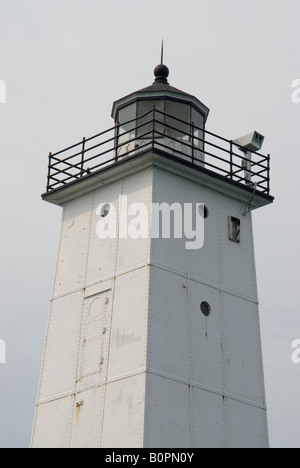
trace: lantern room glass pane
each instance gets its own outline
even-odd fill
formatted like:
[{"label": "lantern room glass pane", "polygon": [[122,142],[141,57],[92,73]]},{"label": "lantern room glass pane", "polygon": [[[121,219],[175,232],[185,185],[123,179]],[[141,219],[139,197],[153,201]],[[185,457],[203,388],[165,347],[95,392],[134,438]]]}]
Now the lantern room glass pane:
[{"label": "lantern room glass pane", "polygon": [[[155,107],[155,131],[157,132],[164,133],[164,126],[162,125],[164,121],[164,100],[154,100],[149,100],[138,101],[138,114],[137,127],[139,127],[137,130],[137,136],[144,138],[152,138],[152,133],[154,128],[153,119],[153,110]],[[161,135],[155,134],[156,137]]]},{"label": "lantern room glass pane", "polygon": [[118,133],[118,145],[123,144],[132,139],[136,137],[136,104],[131,104],[119,110],[118,115],[118,121],[120,125]]},{"label": "lantern room glass pane", "polygon": [[191,121],[194,126],[194,145],[199,148],[203,150],[204,146],[204,131],[203,133],[204,127],[204,116],[198,111],[196,111],[193,107],[192,110],[192,117]]},{"label": "lantern room glass pane", "polygon": [[191,107],[189,105],[174,101],[166,100],[166,114],[168,115],[165,120],[166,126],[165,130],[165,134],[173,138],[178,139],[183,139],[187,141],[189,140],[190,130],[190,111]]}]

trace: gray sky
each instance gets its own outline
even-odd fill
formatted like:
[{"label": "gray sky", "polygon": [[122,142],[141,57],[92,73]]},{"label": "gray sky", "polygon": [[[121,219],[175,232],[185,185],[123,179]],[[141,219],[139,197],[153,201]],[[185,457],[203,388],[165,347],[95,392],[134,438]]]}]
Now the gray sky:
[{"label": "gray sky", "polygon": [[154,66],[160,61],[160,39],[165,38],[165,62],[170,68],[170,84],[196,96],[211,109],[207,129],[231,139],[256,129],[266,136],[263,151],[272,155],[272,194],[276,196],[276,203],[254,213],[254,229],[268,409],[271,447],[300,447],[300,365],[291,363],[292,341],[300,338],[299,237],[299,138],[300,104],[292,104],[292,81],[300,77],[299,49],[300,37],[300,1],[274,2],[263,0],[0,0],[0,79],[5,80],[7,88],[7,104],[0,104],[1,250],[0,286],[1,290],[0,336],[7,344],[7,365],[0,364],[0,447],[28,447],[29,443],[55,264],[61,213],[59,208],[42,202],[39,195],[45,191],[48,152],[61,149],[111,126],[110,111],[114,100],[152,83]]}]

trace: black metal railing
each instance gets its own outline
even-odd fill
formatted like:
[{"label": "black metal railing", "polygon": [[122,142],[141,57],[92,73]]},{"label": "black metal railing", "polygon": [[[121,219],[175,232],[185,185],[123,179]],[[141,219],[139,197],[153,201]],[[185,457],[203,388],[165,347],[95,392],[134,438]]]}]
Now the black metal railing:
[{"label": "black metal railing", "polygon": [[155,150],[168,157],[189,163],[199,170],[208,171],[240,184],[256,188],[257,192],[270,195],[270,157],[257,152],[252,154],[250,160],[232,141],[196,126],[154,109],[136,119],[115,126],[90,138],[84,138],[78,143],[53,154],[49,155],[47,186],[47,193],[83,179],[106,167],[121,163],[130,157],[134,157],[147,150]]}]

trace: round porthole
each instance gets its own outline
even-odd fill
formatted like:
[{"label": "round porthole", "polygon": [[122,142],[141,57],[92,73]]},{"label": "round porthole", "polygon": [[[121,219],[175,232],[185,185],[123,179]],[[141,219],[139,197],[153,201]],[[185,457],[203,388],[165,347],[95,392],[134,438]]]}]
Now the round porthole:
[{"label": "round porthole", "polygon": [[203,314],[205,317],[209,317],[211,313],[211,306],[206,302],[202,302],[200,305],[200,309]]},{"label": "round porthole", "polygon": [[201,216],[205,219],[207,219],[209,215],[209,211],[206,205],[201,204],[199,207],[199,212]]},{"label": "round porthole", "polygon": [[109,204],[106,204],[102,207],[101,212],[101,217],[103,217],[103,218],[107,216],[109,213],[111,208]]}]

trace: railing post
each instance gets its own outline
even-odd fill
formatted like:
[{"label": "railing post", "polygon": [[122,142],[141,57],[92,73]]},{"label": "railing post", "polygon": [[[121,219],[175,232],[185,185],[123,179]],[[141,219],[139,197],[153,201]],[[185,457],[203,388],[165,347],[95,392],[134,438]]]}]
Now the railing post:
[{"label": "railing post", "polygon": [[270,154],[268,154],[267,172],[267,193],[269,196],[270,192]]},{"label": "railing post", "polygon": [[48,159],[48,167],[47,184],[47,192],[50,191],[50,187],[51,171],[51,164],[52,154],[50,151]]},{"label": "railing post", "polygon": [[230,144],[230,178],[232,181],[233,177],[233,142],[231,139]]},{"label": "railing post", "polygon": [[81,164],[80,173],[80,177],[83,177],[84,169],[84,161],[85,145],[85,140],[86,140],[84,136],[82,142],[82,147]]},{"label": "railing post", "polygon": [[193,160],[195,159],[194,155],[195,137],[194,139],[195,124],[196,123],[192,122],[191,131],[192,129],[192,163],[194,164],[195,161]]},{"label": "railing post", "polygon": [[121,122],[117,121],[115,129],[115,147],[114,152],[115,150],[115,163],[119,162],[118,161],[118,159],[119,139],[120,127],[120,123]]},{"label": "railing post", "polygon": [[152,122],[153,123],[152,130],[152,150],[154,150],[155,136],[155,117],[156,111],[155,113],[156,109],[154,104],[153,109],[152,115],[153,113]]}]

